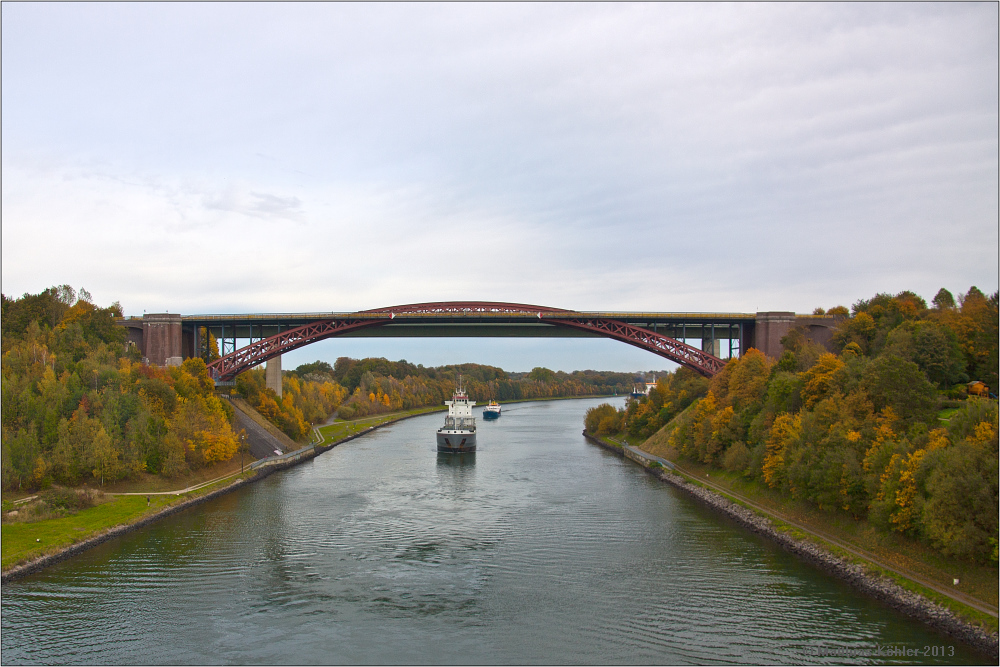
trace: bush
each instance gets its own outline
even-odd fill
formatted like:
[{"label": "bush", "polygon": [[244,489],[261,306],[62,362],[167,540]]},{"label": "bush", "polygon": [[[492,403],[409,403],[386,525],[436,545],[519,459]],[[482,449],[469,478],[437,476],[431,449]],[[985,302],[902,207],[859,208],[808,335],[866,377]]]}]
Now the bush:
[{"label": "bush", "polygon": [[586,430],[590,433],[594,435],[616,433],[619,429],[615,426],[620,420],[618,410],[609,404],[605,403],[587,410],[584,421]]},{"label": "bush", "polygon": [[65,510],[72,512],[98,505],[103,495],[96,490],[84,489],[72,489],[55,486],[39,495],[40,499],[53,508]]},{"label": "bush", "polygon": [[8,503],[4,503],[4,522],[26,523],[57,518],[73,514],[79,511],[105,502],[109,499],[105,494],[93,489],[81,489],[77,490],[55,486],[41,493],[38,498],[26,503],[8,508]]},{"label": "bush", "polygon": [[734,472],[741,472],[746,471],[750,464],[751,460],[751,453],[747,446],[742,441],[738,441],[727,449],[723,459],[723,466],[728,470]]}]

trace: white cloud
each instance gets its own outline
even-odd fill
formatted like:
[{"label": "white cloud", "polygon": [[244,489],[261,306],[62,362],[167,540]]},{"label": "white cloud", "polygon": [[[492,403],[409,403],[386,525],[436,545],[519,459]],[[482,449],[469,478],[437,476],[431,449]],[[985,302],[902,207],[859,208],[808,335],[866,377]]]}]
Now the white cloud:
[{"label": "white cloud", "polygon": [[356,5],[352,4],[5,4],[3,28],[3,292],[33,292],[61,282],[87,286],[98,300],[121,300],[127,311],[339,311],[442,299],[490,299],[582,308],[692,310],[809,309],[908,288],[930,297],[939,288],[997,290],[997,6],[982,4],[877,4]]}]

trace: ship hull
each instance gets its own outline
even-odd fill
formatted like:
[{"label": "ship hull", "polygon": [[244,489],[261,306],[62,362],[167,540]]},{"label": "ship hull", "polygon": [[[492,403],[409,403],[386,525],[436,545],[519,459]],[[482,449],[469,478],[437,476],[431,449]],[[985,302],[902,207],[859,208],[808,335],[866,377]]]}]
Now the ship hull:
[{"label": "ship hull", "polygon": [[437,431],[437,450],[440,453],[457,454],[476,452],[476,433],[473,431]]},{"label": "ship hull", "polygon": [[484,409],[483,414],[483,420],[494,420],[499,419],[501,413],[500,410],[492,410]]}]

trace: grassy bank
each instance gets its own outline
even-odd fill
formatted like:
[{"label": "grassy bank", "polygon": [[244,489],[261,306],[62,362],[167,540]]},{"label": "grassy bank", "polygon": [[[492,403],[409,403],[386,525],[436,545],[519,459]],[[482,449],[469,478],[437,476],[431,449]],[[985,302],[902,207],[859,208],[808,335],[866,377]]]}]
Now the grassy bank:
[{"label": "grassy bank", "polygon": [[443,406],[439,407],[434,406],[372,416],[351,420],[335,419],[332,423],[316,428],[323,440],[315,444],[327,445],[361,432],[367,429],[404,418],[423,414],[442,411],[447,409]]},{"label": "grassy bank", "polygon": [[[211,492],[237,479],[240,475],[238,469],[236,474],[189,492],[180,494],[166,494],[150,491],[148,506],[146,495],[108,495],[106,501],[95,506],[79,510],[66,516],[30,522],[5,522],[0,528],[1,547],[0,552],[0,566],[5,570],[17,565],[58,551],[118,526],[133,524],[168,507],[179,504]],[[4,501],[4,512],[10,508],[10,501]]]},{"label": "grassy bank", "polygon": [[[241,460],[239,454],[232,460],[172,478],[144,474],[135,479],[122,481],[99,488],[105,495],[104,502],[63,516],[27,522],[10,521],[7,513],[24,505],[14,506],[13,501],[23,499],[27,494],[4,494],[3,505],[5,520],[0,529],[2,544],[0,551],[0,565],[4,570],[39,557],[54,553],[116,527],[135,523],[164,509],[207,494],[241,477],[250,476],[250,471],[241,474]],[[369,417],[351,421],[339,420],[318,429],[323,437],[323,444],[330,444],[374,427],[409,416],[443,410],[443,407],[431,407]],[[256,459],[246,455],[246,467]],[[195,486],[200,488],[184,492],[180,491]]]},{"label": "grassy bank", "polygon": [[898,533],[881,531],[865,520],[859,520],[843,512],[825,512],[804,501],[787,497],[759,482],[735,473],[724,471],[678,457],[677,453],[653,437],[639,448],[678,464],[678,471],[690,481],[725,495],[735,502],[772,518],[776,528],[797,537],[817,542],[833,553],[888,577],[906,589],[920,594],[942,605],[968,621],[994,632],[998,630],[998,619],[929,588],[928,584],[972,598],[995,608],[998,603],[998,586],[1000,579],[996,568],[947,557],[927,545]]}]

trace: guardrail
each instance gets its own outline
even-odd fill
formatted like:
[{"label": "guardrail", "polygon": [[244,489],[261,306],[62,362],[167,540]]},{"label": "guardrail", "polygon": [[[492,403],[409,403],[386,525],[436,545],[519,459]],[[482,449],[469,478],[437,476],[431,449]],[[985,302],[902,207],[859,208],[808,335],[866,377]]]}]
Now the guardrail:
[{"label": "guardrail", "polygon": [[673,463],[660,457],[650,454],[639,449],[619,441],[623,448],[624,456],[646,466],[654,462],[658,463],[664,467],[674,470],[675,466]]},{"label": "guardrail", "polygon": [[249,468],[253,470],[271,465],[294,462],[307,456],[315,456],[315,443],[301,449],[292,451],[281,455],[277,455],[258,460],[251,464]]}]

